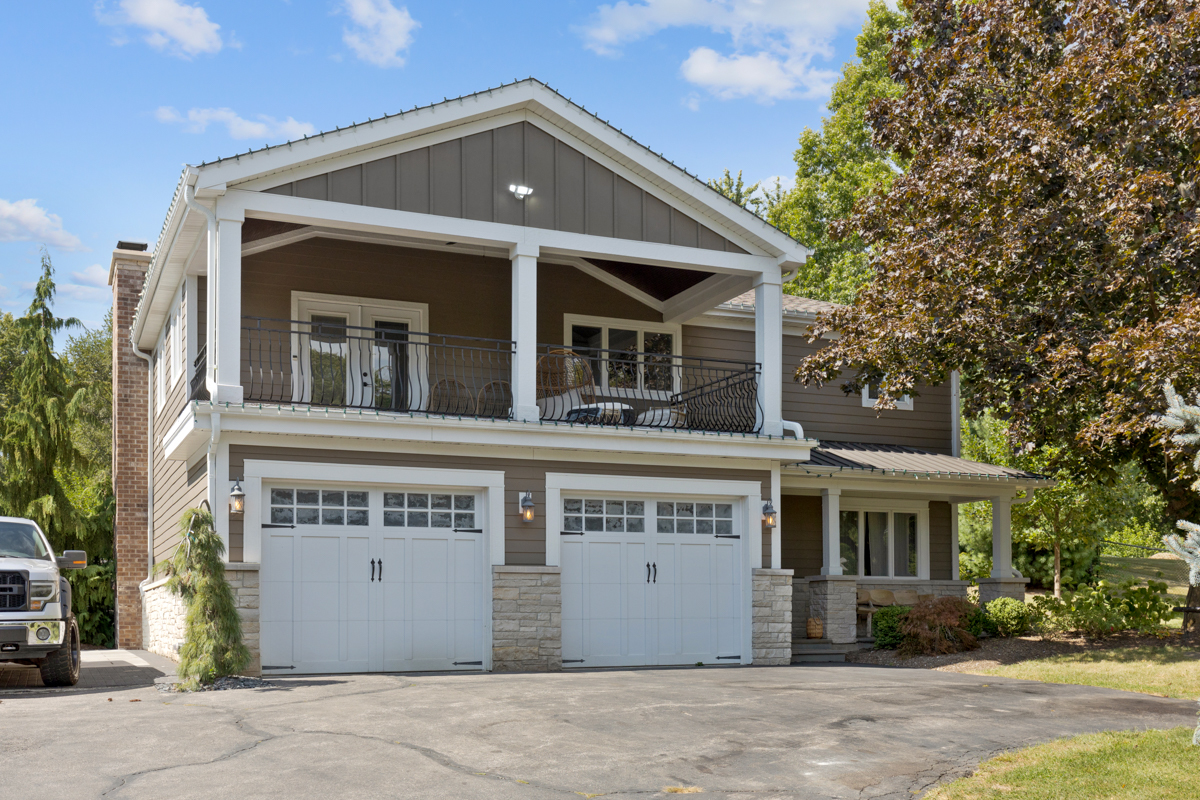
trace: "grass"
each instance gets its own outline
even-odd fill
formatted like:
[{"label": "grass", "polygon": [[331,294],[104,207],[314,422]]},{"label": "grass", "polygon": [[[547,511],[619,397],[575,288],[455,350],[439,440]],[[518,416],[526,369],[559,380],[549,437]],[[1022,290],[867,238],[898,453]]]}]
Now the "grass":
[{"label": "grass", "polygon": [[1054,683],[1087,685],[1187,699],[1200,699],[1200,653],[1191,648],[1152,645],[1116,648],[1033,659],[1012,664],[971,668],[971,673],[977,674]]},{"label": "grass", "polygon": [[1200,773],[1200,747],[1191,747],[1192,729],[1183,727],[1169,730],[1108,732],[1065,739],[1005,754],[983,763],[973,775],[934,789],[926,796],[927,800],[995,800],[999,798],[1030,800],[1191,800],[1198,795],[1197,778]]},{"label": "grass", "polygon": [[1188,570],[1183,561],[1176,559],[1101,556],[1099,565],[1100,577],[1116,583],[1129,578],[1134,578],[1142,582],[1149,580],[1159,580],[1167,583],[1169,595],[1182,601],[1186,596],[1188,589]]}]

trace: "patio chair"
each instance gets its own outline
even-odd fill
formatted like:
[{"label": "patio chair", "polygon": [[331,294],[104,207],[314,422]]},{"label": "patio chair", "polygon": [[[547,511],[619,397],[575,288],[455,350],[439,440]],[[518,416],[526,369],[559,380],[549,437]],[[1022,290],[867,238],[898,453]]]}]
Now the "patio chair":
[{"label": "patio chair", "polygon": [[596,390],[593,372],[586,358],[568,349],[554,349],[539,359],[536,366],[537,381],[536,400],[542,419],[560,420],[565,418],[567,412],[576,407],[596,404]]},{"label": "patio chair", "polygon": [[502,380],[494,380],[484,385],[480,390],[475,400],[476,412],[480,417],[506,418],[510,416],[512,408],[512,392],[510,382]]},{"label": "patio chair", "polygon": [[894,605],[912,606],[917,604],[920,598],[917,590],[913,589],[898,589],[894,591]]},{"label": "patio chair", "polygon": [[475,399],[466,384],[456,379],[447,378],[437,381],[430,390],[428,410],[430,413],[466,416],[475,415]]}]

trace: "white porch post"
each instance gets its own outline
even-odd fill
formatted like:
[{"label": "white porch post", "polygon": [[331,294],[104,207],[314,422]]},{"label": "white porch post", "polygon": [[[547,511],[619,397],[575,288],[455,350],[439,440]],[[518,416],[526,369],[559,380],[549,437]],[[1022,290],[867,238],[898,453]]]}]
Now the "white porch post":
[{"label": "white porch post", "polygon": [[762,274],[755,279],[755,356],[761,367],[758,390],[760,432],[773,436],[782,436],[782,289],[779,275]]},{"label": "white porch post", "polygon": [[821,575],[843,575],[840,553],[840,489],[828,488],[821,490],[822,502],[822,561]]},{"label": "white porch post", "polygon": [[1003,497],[991,497],[992,514],[993,566],[990,577],[1004,579],[1012,577],[1012,543],[1011,520],[1011,498]]},{"label": "white porch post", "polygon": [[241,232],[244,214],[240,209],[233,212],[224,211],[218,202],[217,216],[218,220],[216,275],[209,275],[210,286],[215,277],[214,308],[211,318],[215,323],[208,333],[208,350],[209,368],[215,370],[217,393],[212,399],[219,402],[240,403],[243,398],[240,364],[241,350],[241,255],[242,239]]},{"label": "white porch post", "polygon": [[515,352],[513,361],[511,386],[513,401],[513,418],[522,421],[538,421],[539,409],[536,402],[537,322],[537,259],[540,249],[535,245],[516,244],[510,251],[512,266],[511,335],[515,342]]}]

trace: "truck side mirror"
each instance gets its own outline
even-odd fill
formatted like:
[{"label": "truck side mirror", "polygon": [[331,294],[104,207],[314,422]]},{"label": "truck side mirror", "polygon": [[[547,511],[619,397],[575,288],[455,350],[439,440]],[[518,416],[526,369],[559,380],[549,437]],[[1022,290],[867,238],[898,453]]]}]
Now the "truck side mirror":
[{"label": "truck side mirror", "polygon": [[57,559],[57,565],[59,569],[84,569],[87,565],[87,556],[85,551],[77,550],[66,550]]}]

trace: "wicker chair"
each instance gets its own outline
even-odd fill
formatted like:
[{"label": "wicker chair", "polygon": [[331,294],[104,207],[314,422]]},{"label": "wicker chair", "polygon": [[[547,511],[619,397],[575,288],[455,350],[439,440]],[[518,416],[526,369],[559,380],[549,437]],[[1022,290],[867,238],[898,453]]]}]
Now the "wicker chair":
[{"label": "wicker chair", "polygon": [[494,380],[484,385],[480,390],[475,400],[476,413],[481,417],[506,418],[511,415],[512,407],[512,392],[510,382],[502,380]]},{"label": "wicker chair", "polygon": [[594,404],[596,400],[594,375],[586,358],[568,349],[555,349],[540,358],[536,366],[537,380],[537,403],[544,419],[562,419],[568,410],[578,406]]},{"label": "wicker chair", "polygon": [[476,411],[475,399],[466,384],[456,379],[441,379],[430,389],[428,409],[429,413],[465,416],[475,415]]}]

